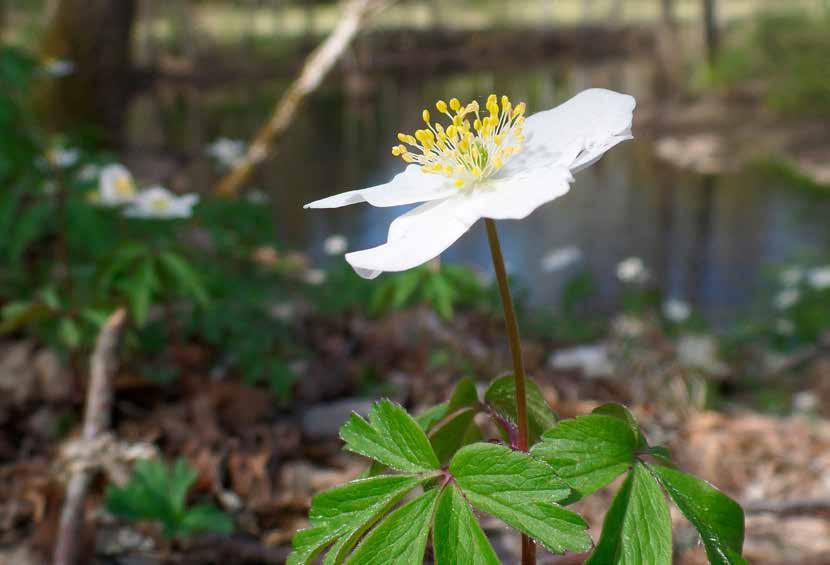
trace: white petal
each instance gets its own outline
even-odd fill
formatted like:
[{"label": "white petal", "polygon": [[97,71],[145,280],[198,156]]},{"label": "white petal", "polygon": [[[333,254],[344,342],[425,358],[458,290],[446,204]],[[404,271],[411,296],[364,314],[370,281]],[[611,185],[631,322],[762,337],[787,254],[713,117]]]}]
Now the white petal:
[{"label": "white petal", "polygon": [[480,216],[493,219],[523,219],[540,206],[566,194],[573,178],[569,170],[563,167],[549,167],[534,169],[505,178],[493,179],[487,185],[477,188],[469,198],[475,201],[475,206]]},{"label": "white petal", "polygon": [[441,175],[427,173],[423,173],[417,165],[409,165],[404,172],[397,175],[388,183],[360,190],[350,191],[319,200],[305,205],[305,208],[335,208],[366,201],[375,207],[386,207],[410,204],[442,199],[455,194],[457,190],[450,179]]},{"label": "white petal", "polygon": [[522,170],[545,166],[556,165],[564,166],[575,172],[595,162],[609,149],[621,142],[632,138],[631,127],[633,112],[637,102],[631,96],[604,89],[589,89],[578,94],[564,103],[552,109],[528,116],[524,126],[525,143],[521,151],[506,164],[502,174],[508,176]]},{"label": "white petal", "polygon": [[390,226],[387,243],[371,249],[349,253],[345,257],[359,275],[365,278],[374,278],[382,272],[394,272],[406,270],[420,265],[436,257],[451,245],[473,225],[480,217],[469,203],[470,198],[463,197],[456,192],[457,196],[439,201],[426,203],[395,219]]}]

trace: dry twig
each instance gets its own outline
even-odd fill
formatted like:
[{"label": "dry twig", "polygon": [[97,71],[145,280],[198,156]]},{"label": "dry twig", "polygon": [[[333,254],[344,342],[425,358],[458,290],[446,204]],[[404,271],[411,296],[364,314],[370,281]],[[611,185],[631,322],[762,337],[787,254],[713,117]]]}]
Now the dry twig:
[{"label": "dry twig", "polygon": [[279,101],[267,123],[262,126],[251,144],[245,157],[217,184],[216,193],[227,196],[235,196],[242,185],[248,178],[257,164],[265,159],[268,154],[269,147],[279,140],[289,127],[306,97],[317,89],[327,75],[349,46],[365,20],[385,7],[387,0],[349,0],[344,4],[342,16],[337,25],[323,43],[318,46],[308,57],[299,75]]},{"label": "dry twig", "polygon": [[[99,335],[92,356],[82,437],[84,441],[91,442],[109,429],[112,397],[112,375],[116,368],[118,343],[125,320],[126,314],[123,308],[113,313],[103,327]],[[81,527],[84,519],[83,504],[87,489],[92,478],[92,470],[82,468],[71,475],[67,489],[54,553],[54,565],[74,565],[76,559]]]}]

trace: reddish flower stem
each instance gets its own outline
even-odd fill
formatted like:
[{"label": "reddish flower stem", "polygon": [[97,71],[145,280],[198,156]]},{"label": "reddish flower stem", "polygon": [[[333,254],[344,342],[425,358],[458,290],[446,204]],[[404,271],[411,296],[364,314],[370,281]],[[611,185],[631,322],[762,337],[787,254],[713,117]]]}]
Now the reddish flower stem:
[{"label": "reddish flower stem", "polygon": [[[496,227],[495,221],[491,219],[485,219],[489,244],[503,308],[509,345],[512,357],[515,388],[518,432],[518,449],[522,451],[528,451],[528,420],[527,415],[525,385],[526,378],[522,355],[518,324],[512,297],[510,291],[502,252]],[[522,535],[522,565],[536,565],[536,550],[534,542],[527,535]]]}]

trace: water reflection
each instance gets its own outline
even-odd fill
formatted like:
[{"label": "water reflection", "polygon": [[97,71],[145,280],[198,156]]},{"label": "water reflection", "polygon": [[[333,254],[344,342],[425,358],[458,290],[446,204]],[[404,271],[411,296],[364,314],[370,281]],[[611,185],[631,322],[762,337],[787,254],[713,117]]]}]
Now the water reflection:
[{"label": "water reflection", "polygon": [[[554,305],[567,278],[582,268],[593,273],[599,292],[596,309],[611,310],[620,291],[614,274],[617,262],[628,256],[641,256],[666,294],[689,300],[716,322],[726,322],[757,299],[766,266],[830,247],[829,202],[751,174],[718,177],[681,174],[656,160],[649,141],[641,139],[618,146],[596,165],[580,173],[570,193],[520,222],[501,222],[505,249],[512,270],[523,274],[539,304]],[[653,66],[643,62],[610,62],[590,65],[554,64],[531,69],[456,73],[431,76],[350,76],[333,80],[313,98],[278,151],[258,172],[252,185],[271,194],[278,231],[287,245],[307,250],[317,261],[326,261],[321,244],[330,233],[346,233],[354,249],[385,242],[388,223],[403,211],[357,206],[324,212],[300,210],[303,203],[345,190],[382,183],[403,167],[389,152],[397,131],[411,131],[420,126],[420,110],[440,98],[482,99],[491,92],[505,93],[515,100],[526,100],[530,111],[551,107],[586,87],[603,86],[638,95],[653,82]],[[151,171],[172,183],[182,180],[209,187],[216,177],[204,157],[204,146],[219,137],[246,138],[258,127],[286,83],[231,85],[205,91],[190,87],[163,84],[136,99],[132,106],[128,142],[136,155],[154,154]],[[482,226],[475,227],[445,254],[445,259],[489,270],[489,256]],[[555,273],[545,272],[540,260],[552,250],[571,245],[582,251],[583,260]]]}]

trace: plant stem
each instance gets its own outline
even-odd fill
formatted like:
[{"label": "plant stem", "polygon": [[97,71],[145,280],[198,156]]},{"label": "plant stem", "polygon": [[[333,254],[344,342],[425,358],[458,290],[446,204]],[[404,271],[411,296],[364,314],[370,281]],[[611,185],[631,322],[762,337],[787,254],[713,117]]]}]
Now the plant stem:
[{"label": "plant stem", "polygon": [[[512,297],[510,291],[502,252],[496,227],[495,221],[491,219],[485,219],[489,244],[503,308],[509,345],[512,357],[516,399],[517,424],[518,428],[518,449],[526,452],[529,448],[525,385],[526,377],[522,355],[518,324]],[[522,565],[536,565],[535,543],[527,535],[522,535]]]}]

